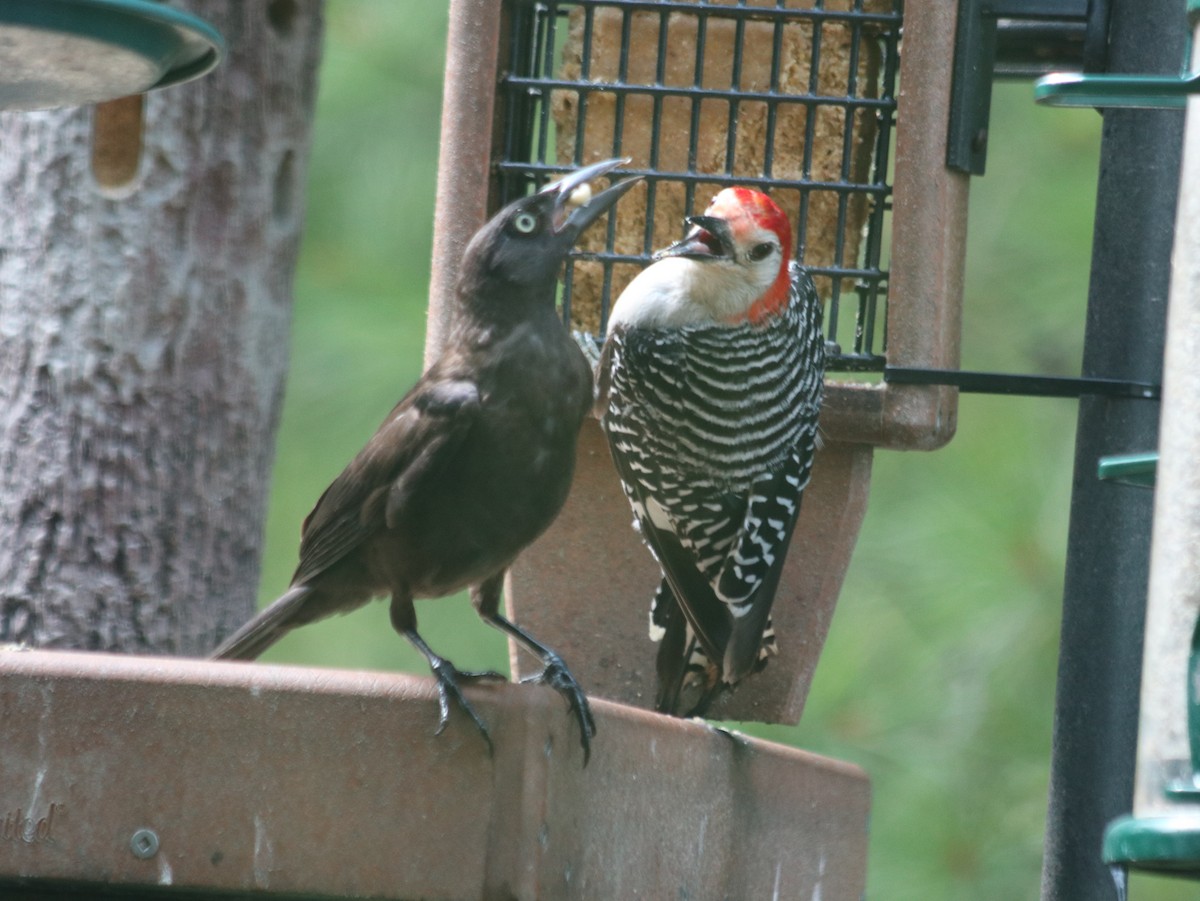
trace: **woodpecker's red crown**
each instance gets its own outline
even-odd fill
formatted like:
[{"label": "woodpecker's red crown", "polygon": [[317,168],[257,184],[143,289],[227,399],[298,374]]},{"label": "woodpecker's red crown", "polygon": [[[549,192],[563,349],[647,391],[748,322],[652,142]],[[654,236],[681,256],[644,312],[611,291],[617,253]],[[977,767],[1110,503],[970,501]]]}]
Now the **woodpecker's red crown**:
[{"label": "woodpecker's red crown", "polygon": [[719,192],[710,203],[705,215],[726,219],[736,237],[748,237],[750,233],[762,229],[773,232],[780,241],[785,257],[790,258],[792,236],[790,224],[785,214],[766,194],[753,189],[741,187],[730,187]]},{"label": "woodpecker's red crown", "polygon": [[790,223],[780,208],[765,193],[745,187],[731,187],[718,192],[705,211],[706,216],[724,220],[728,225],[736,247],[747,248],[752,260],[756,253],[763,253],[762,231],[773,233],[777,237],[780,256],[776,276],[769,289],[749,307],[744,317],[759,323],[769,316],[779,312],[787,305],[790,282],[788,269],[791,255],[792,235]]}]

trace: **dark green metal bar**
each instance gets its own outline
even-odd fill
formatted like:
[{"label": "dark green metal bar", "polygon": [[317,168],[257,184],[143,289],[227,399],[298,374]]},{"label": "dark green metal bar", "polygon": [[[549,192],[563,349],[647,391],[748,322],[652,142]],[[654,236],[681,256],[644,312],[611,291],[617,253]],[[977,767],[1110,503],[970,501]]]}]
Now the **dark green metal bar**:
[{"label": "dark green metal bar", "polygon": [[[1079,107],[1184,109],[1189,96],[1200,92],[1200,73],[1191,71],[1191,29],[1186,35],[1181,75],[1165,77],[1157,74],[1089,73],[1055,73],[1042,78],[1035,85],[1035,99],[1040,103],[1051,106],[1072,106]],[[1195,0],[1187,0],[1188,20],[1194,24],[1200,12],[1200,4]]]},{"label": "dark green metal bar", "polygon": [[1051,397],[1078,397],[1086,395],[1097,395],[1158,400],[1161,394],[1161,385],[1108,378],[1080,378],[956,370],[884,366],[884,382],[902,384],[925,384],[956,386],[962,392]]},{"label": "dark green metal bar", "polygon": [[1087,66],[1095,62],[1088,59],[1089,47],[1102,53],[1104,45],[1090,40],[1087,32],[1101,30],[1109,0],[959,0],[952,82],[951,111],[947,135],[947,167],[974,175],[984,175],[993,78],[1001,77],[1023,77],[1044,71],[1047,62],[1062,67]]},{"label": "dark green metal bar", "polygon": [[1098,475],[1100,479],[1114,481],[1145,488],[1151,488],[1155,485],[1158,457],[1157,451],[1101,457],[1098,463]]},{"label": "dark green metal bar", "polygon": [[[1116,889],[1099,853],[1106,824],[1131,808],[1152,508],[1152,492],[1097,479],[1097,461],[1102,456],[1143,451],[1157,446],[1158,402],[1084,395],[1080,400],[1066,572],[1042,890],[1042,901],[1093,901],[1116,898]],[[1158,384],[1161,378],[1164,327],[1184,118],[1181,112],[1119,109],[1105,112],[1083,365],[1083,377],[1106,377]],[[1181,0],[1112,0],[1108,71],[1151,74],[1177,72],[1187,32]]]}]

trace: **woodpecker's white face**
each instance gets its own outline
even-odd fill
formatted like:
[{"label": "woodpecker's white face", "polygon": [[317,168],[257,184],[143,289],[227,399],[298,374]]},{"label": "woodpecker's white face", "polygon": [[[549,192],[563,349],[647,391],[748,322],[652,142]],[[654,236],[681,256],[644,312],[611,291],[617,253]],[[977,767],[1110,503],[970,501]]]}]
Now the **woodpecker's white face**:
[{"label": "woodpecker's white face", "polygon": [[786,306],[789,287],[788,266],[790,258],[791,230],[786,217],[766,195],[747,188],[729,188],[718,193],[703,215],[688,218],[692,227],[685,238],[656,255],[656,261],[632,281],[615,304],[609,320],[610,327],[668,328],[702,324],[737,324],[748,320],[758,322]]}]

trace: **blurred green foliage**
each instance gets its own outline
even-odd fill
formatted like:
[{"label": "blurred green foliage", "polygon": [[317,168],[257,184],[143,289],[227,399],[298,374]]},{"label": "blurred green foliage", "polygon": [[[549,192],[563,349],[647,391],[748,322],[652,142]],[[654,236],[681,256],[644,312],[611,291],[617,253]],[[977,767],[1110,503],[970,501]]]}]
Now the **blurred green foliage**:
[{"label": "blurred green foliage", "polygon": [[[869,895],[893,901],[1036,898],[1039,881],[1075,420],[1072,401],[966,395],[961,399],[958,436],[938,453],[877,454],[869,511],[801,726],[744,728],[750,732],[861,764],[874,780]],[[291,372],[271,496],[261,601],[283,591],[295,562],[299,524],[317,497],[421,372],[446,26],[445,4],[333,1],[327,7],[328,31],[309,181],[308,225],[297,279]],[[965,368],[1071,375],[1080,367],[1100,126],[1096,112],[1037,109],[1027,83],[996,87],[988,174],[972,183],[963,360]],[[300,630],[266,655],[273,661],[427,672],[424,661],[391,631],[383,604]],[[460,598],[417,605],[423,632],[438,651],[469,668],[506,667],[507,646]],[[1134,884],[1134,901],[1196,897],[1188,883],[1142,880]]]}]

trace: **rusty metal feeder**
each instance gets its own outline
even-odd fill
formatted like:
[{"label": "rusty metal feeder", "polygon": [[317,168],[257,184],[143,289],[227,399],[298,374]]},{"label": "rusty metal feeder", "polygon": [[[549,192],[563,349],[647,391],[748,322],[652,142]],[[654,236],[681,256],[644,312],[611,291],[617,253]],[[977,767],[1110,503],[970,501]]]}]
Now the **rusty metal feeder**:
[{"label": "rusty metal feeder", "polygon": [[552,689],[528,686],[476,685],[466,691],[493,728],[496,756],[488,757],[473,726],[456,721],[438,735],[435,691],[428,677],[85,653],[0,649],[0,716],[8,726],[0,769],[0,896],[9,901],[89,897],[196,897],[433,899],[533,899],[769,897],[859,899],[864,891],[869,786],[863,772],[850,764],[601,701],[593,706],[604,740],[584,769],[575,726]]},{"label": "rusty metal feeder", "polygon": [[[568,264],[563,291],[563,312],[572,327],[601,336],[610,304],[655,249],[680,236],[682,217],[700,209],[725,184],[750,184],[770,191],[793,220],[798,258],[811,270],[826,302],[827,338],[835,344],[822,419],[825,447],[819,454],[775,606],[782,653],[762,672],[713,705],[716,719],[798,722],[865,510],[873,449],[939,448],[955,431],[957,390],[948,386],[888,383],[877,376],[888,368],[957,369],[968,176],[945,165],[955,11],[934,3],[885,0],[702,0],[550,0],[546,2],[453,0],[451,12],[427,357],[436,354],[445,332],[455,263],[472,232],[499,206],[576,165],[616,155],[633,158],[626,170],[646,177],[604,227],[593,228]],[[581,439],[575,488],[559,521],[512,569],[507,596],[517,618],[564,654],[591,693],[645,707],[654,699],[654,647],[646,636],[646,611],[658,579],[657,566],[637,538],[598,424],[588,421]],[[528,663],[513,652],[514,671],[525,675]]]}]

